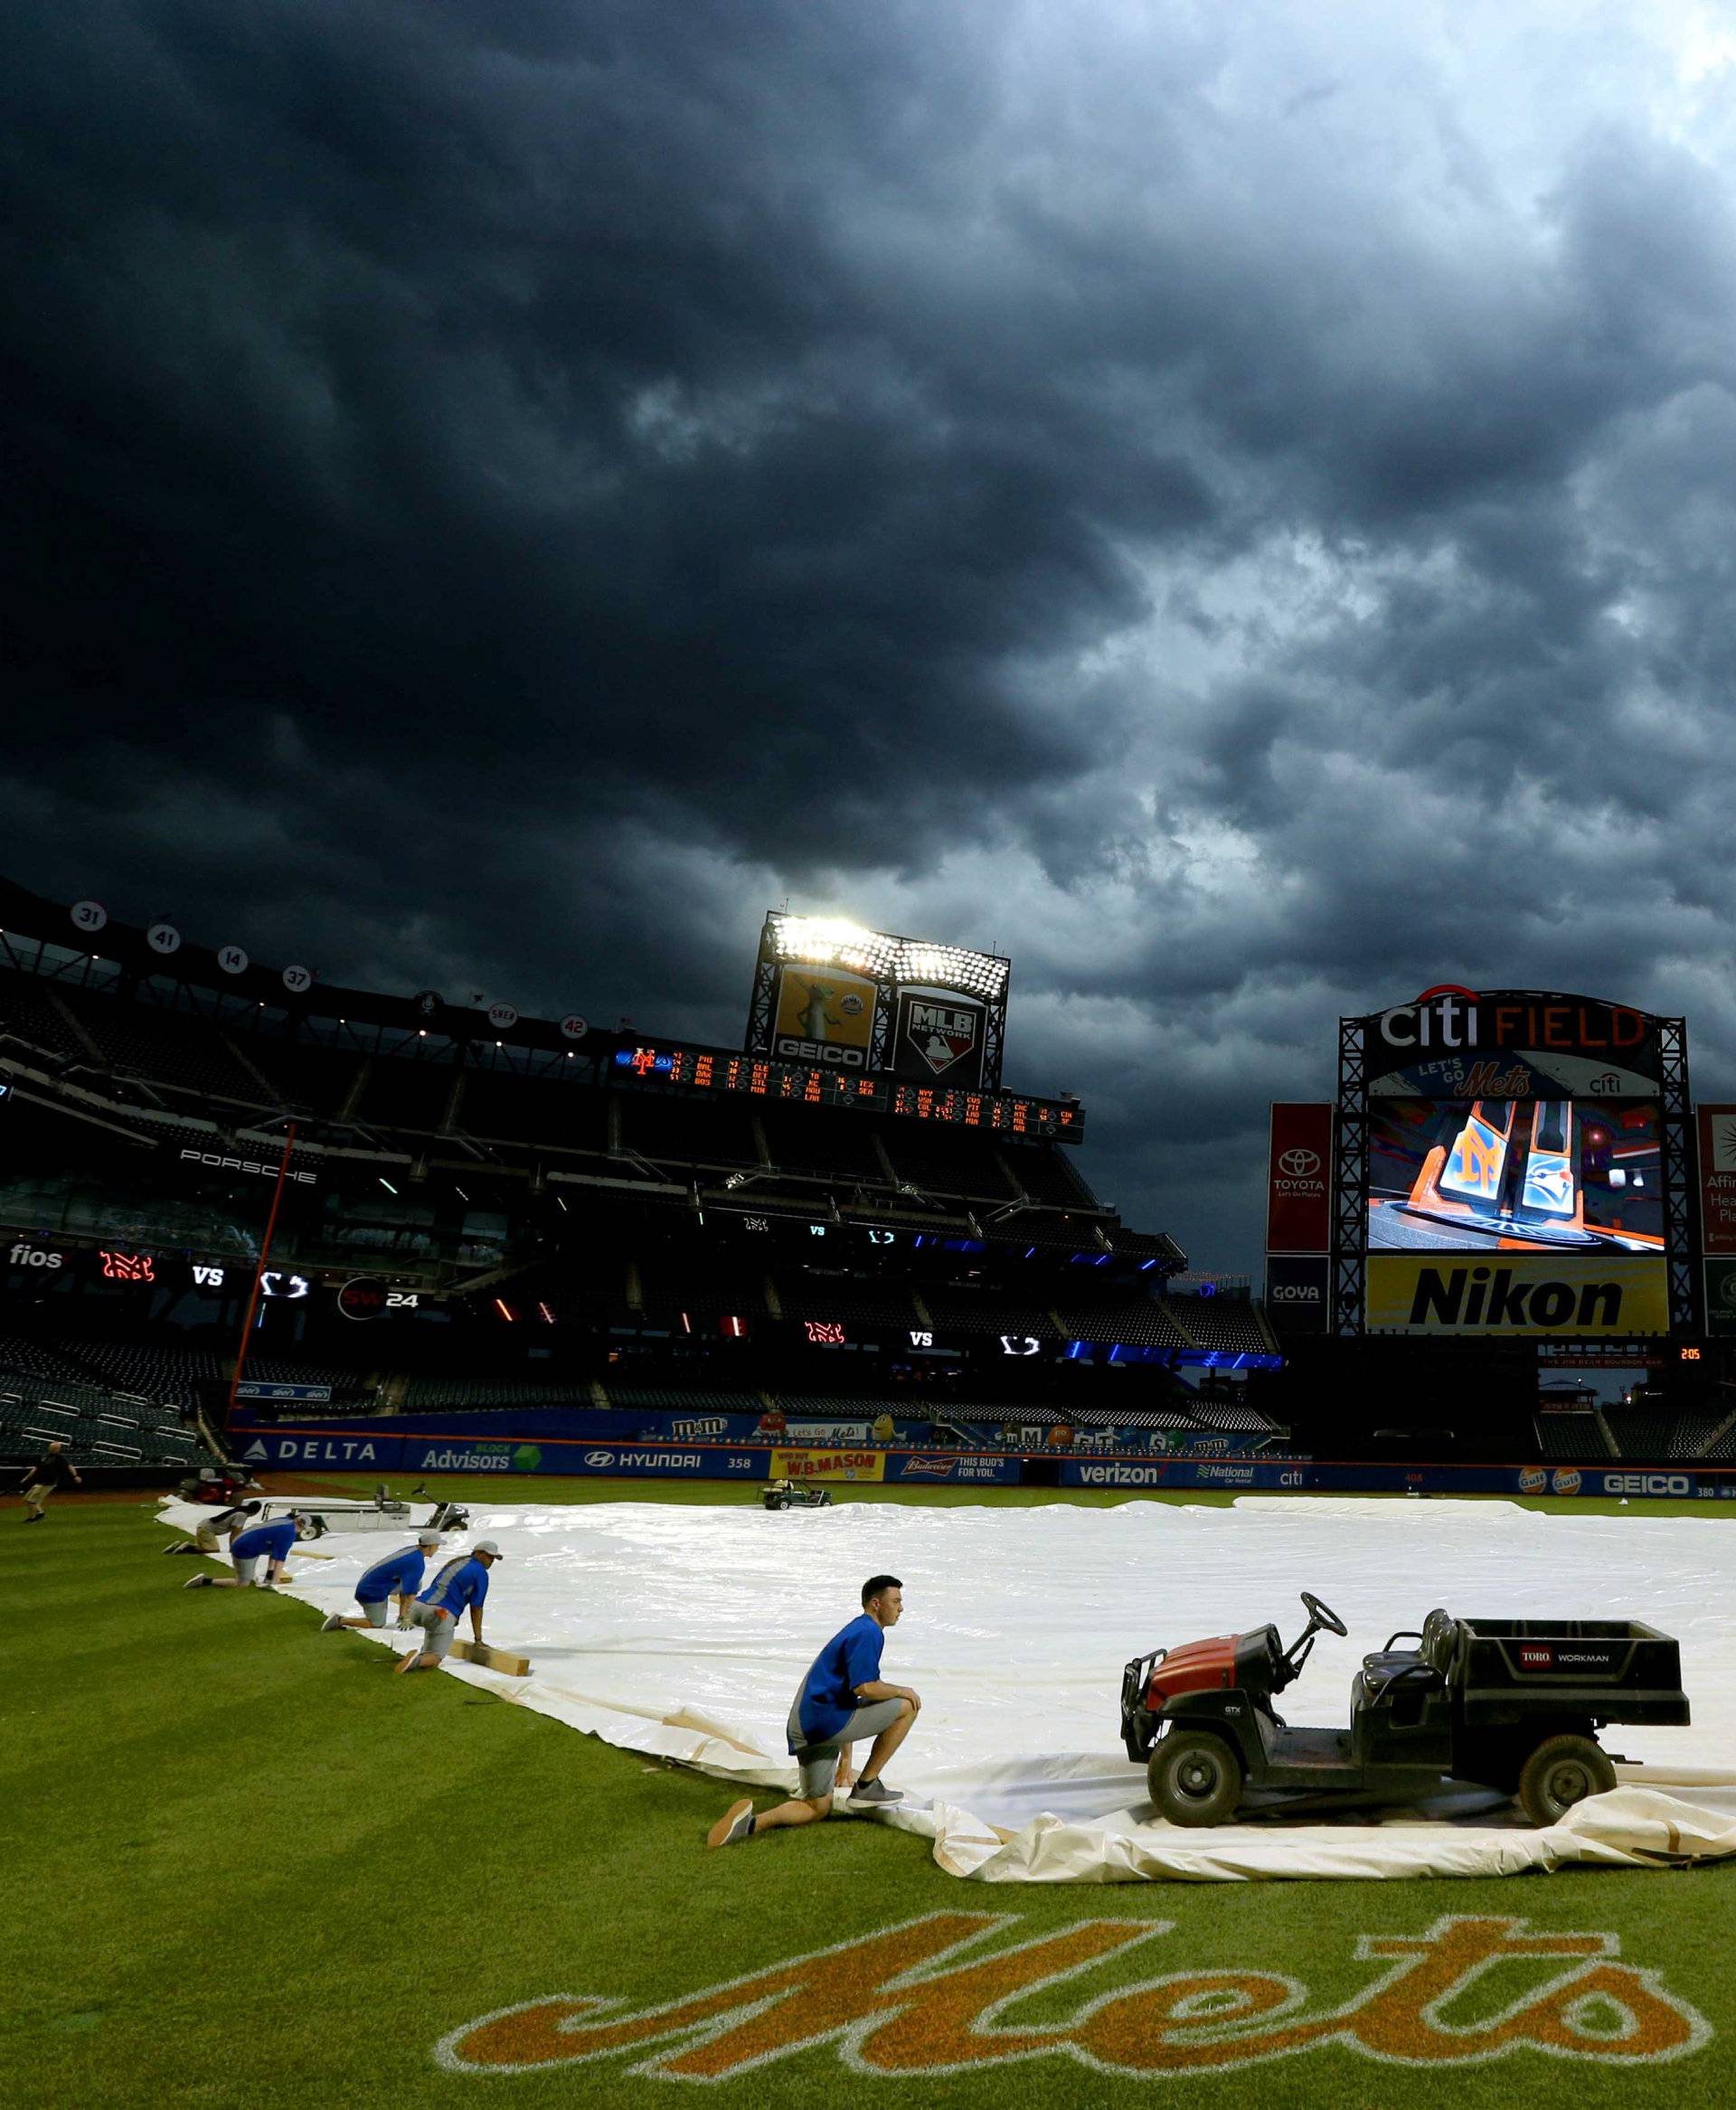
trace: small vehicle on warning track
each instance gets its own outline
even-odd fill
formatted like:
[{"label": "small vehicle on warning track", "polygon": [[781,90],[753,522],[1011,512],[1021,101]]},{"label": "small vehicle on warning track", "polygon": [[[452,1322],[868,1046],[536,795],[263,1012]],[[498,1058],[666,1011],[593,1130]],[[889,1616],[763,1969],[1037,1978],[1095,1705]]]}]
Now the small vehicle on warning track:
[{"label": "small vehicle on warning track", "polygon": [[787,1509],[793,1506],[824,1507],[832,1505],[832,1497],[828,1489],[807,1483],[783,1478],[769,1481],[760,1492],[763,1507],[769,1511]]},{"label": "small vehicle on warning track", "polygon": [[1287,1650],[1273,1625],[1151,1653],[1127,1664],[1121,1691],[1122,1734],[1130,1760],[1146,1765],[1151,1798],[1162,1816],[1177,1826],[1213,1826],[1242,1809],[1410,1801],[1439,1793],[1444,1781],[1483,1785],[1514,1796],[1536,1826],[1553,1824],[1577,1802],[1616,1786],[1613,1764],[1596,1738],[1605,1723],[1684,1726],[1691,1721],[1677,1641],[1637,1620],[1471,1620],[1432,1610],[1421,1629],[1392,1634],[1382,1650],[1367,1654],[1354,1680],[1349,1730],[1288,1727],[1271,1700],[1298,1675],[1322,1630],[1344,1637],[1344,1623],[1313,1594],[1301,1592],[1308,1625]]}]

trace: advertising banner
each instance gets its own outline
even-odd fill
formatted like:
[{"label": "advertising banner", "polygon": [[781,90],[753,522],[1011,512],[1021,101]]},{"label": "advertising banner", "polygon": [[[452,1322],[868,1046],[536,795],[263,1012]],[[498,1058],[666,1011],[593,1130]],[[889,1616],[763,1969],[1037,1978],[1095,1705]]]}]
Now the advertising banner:
[{"label": "advertising banner", "polygon": [[1370,1254],[1366,1265],[1366,1324],[1370,1332],[1417,1334],[1578,1338],[1616,1335],[1666,1334],[1669,1327],[1666,1264],[1663,1258],[1616,1253],[1588,1254],[1490,1251],[1486,1258],[1472,1254]]},{"label": "advertising banner", "polygon": [[866,1421],[788,1420],[783,1433],[798,1443],[816,1443],[822,1445],[865,1446],[870,1441],[870,1426]]},{"label": "advertising banner", "polygon": [[253,1432],[241,1448],[240,1462],[251,1467],[307,1471],[349,1470],[421,1475],[431,1473],[487,1474],[509,1477],[544,1475],[764,1479],[769,1454],[766,1450],[668,1444],[526,1441],[510,1436],[495,1439],[421,1436],[407,1436],[269,1428]]},{"label": "advertising banner", "polygon": [[1326,1332],[1330,1306],[1331,1257],[1324,1255],[1268,1255],[1264,1301],[1269,1314],[1280,1332]]},{"label": "advertising banner", "polygon": [[1171,1457],[1148,1462],[1069,1460],[1060,1466],[1061,1485],[1124,1490],[1134,1497],[1143,1489],[1197,1488],[1269,1493],[1401,1493],[1424,1496],[1485,1493],[1523,1497],[1736,1501],[1736,1474],[1633,1466],[1410,1465],[1303,1461],[1217,1463]]},{"label": "advertising banner", "polygon": [[1703,1250],[1708,1255],[1736,1255],[1736,1105],[1700,1106],[1697,1109],[1703,1239]]},{"label": "advertising banner", "polygon": [[897,1076],[974,1089],[980,1088],[983,1069],[986,1013],[983,1006],[948,994],[905,991],[899,997],[892,1067]]},{"label": "advertising banner", "polygon": [[[269,1428],[259,1431],[240,1446],[238,1462],[250,1467],[329,1470],[348,1467],[382,1472],[401,1470],[404,1444],[401,1437],[373,1435],[289,1432]],[[244,1432],[237,1431],[237,1442]]]},{"label": "advertising banner", "polygon": [[1719,1338],[1736,1338],[1736,1257],[1708,1258],[1703,1263],[1705,1325],[1708,1335]]},{"label": "advertising banner", "polygon": [[235,1387],[236,1399],[314,1403],[328,1403],[333,1396],[330,1385],[298,1384],[275,1384],[245,1380]]},{"label": "advertising banner", "polygon": [[779,1447],[771,1451],[770,1476],[829,1483],[857,1482],[878,1482],[883,1479],[886,1458],[884,1452],[857,1448],[792,1449]]},{"label": "advertising banner", "polygon": [[886,1479],[900,1483],[924,1483],[933,1484],[1018,1484],[1022,1462],[1016,1455],[966,1455],[932,1451],[892,1455],[887,1461]]},{"label": "advertising banner", "polygon": [[868,1068],[877,993],[876,983],[864,976],[833,968],[786,966],[780,968],[774,1027],[773,1053],[786,1060],[820,1063],[844,1070],[864,1070]]},{"label": "advertising banner", "polygon": [[1267,1246],[1268,1253],[1325,1254],[1332,1249],[1330,1187],[1334,1110],[1328,1102],[1274,1102],[1270,1110]]},{"label": "advertising banner", "polygon": [[1565,993],[1501,990],[1479,993],[1456,984],[1438,984],[1413,1001],[1357,1021],[1363,1031],[1368,1092],[1373,1096],[1458,1098],[1643,1098],[1655,1093],[1662,1075],[1657,1020],[1631,1007]]}]

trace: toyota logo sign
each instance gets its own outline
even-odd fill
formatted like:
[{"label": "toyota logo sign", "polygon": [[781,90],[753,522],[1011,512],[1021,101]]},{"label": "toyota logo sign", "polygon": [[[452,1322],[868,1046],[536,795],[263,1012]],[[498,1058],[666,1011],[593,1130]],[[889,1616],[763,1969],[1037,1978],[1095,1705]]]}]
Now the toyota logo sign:
[{"label": "toyota logo sign", "polygon": [[1309,1178],[1318,1173],[1321,1166],[1320,1154],[1311,1149],[1297,1147],[1285,1151],[1278,1159],[1280,1170],[1288,1177],[1297,1179]]}]

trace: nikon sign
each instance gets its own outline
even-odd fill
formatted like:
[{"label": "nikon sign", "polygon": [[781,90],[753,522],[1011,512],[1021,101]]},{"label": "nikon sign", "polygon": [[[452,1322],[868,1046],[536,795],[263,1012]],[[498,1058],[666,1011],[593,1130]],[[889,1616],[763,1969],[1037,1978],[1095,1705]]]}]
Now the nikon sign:
[{"label": "nikon sign", "polygon": [[1371,1333],[1567,1338],[1661,1335],[1670,1332],[1665,1262],[1648,1256],[1496,1252],[1486,1254],[1371,1254],[1366,1264],[1366,1326]]}]

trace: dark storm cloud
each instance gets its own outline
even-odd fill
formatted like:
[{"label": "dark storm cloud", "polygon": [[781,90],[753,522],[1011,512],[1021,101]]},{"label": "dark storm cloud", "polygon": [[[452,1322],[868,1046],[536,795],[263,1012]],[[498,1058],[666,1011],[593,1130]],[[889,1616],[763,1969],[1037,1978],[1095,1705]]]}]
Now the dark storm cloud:
[{"label": "dark storm cloud", "polygon": [[1334,1016],[1444,977],[1581,985],[1693,1014],[1706,1082],[1728,1066],[1732,533],[1731,71],[1711,33],[1669,13],[1593,21],[1551,10],[948,6],[711,5],[96,0],[17,24],[0,118],[13,211],[5,243],[11,717],[0,814],[17,878],[397,987],[431,982],[722,1037],[737,1030],[758,913],[780,898],[1014,953],[1014,1076],[1087,1094],[1120,1205],[1218,1258],[1250,1260],[1264,1099],[1326,1088]]}]

